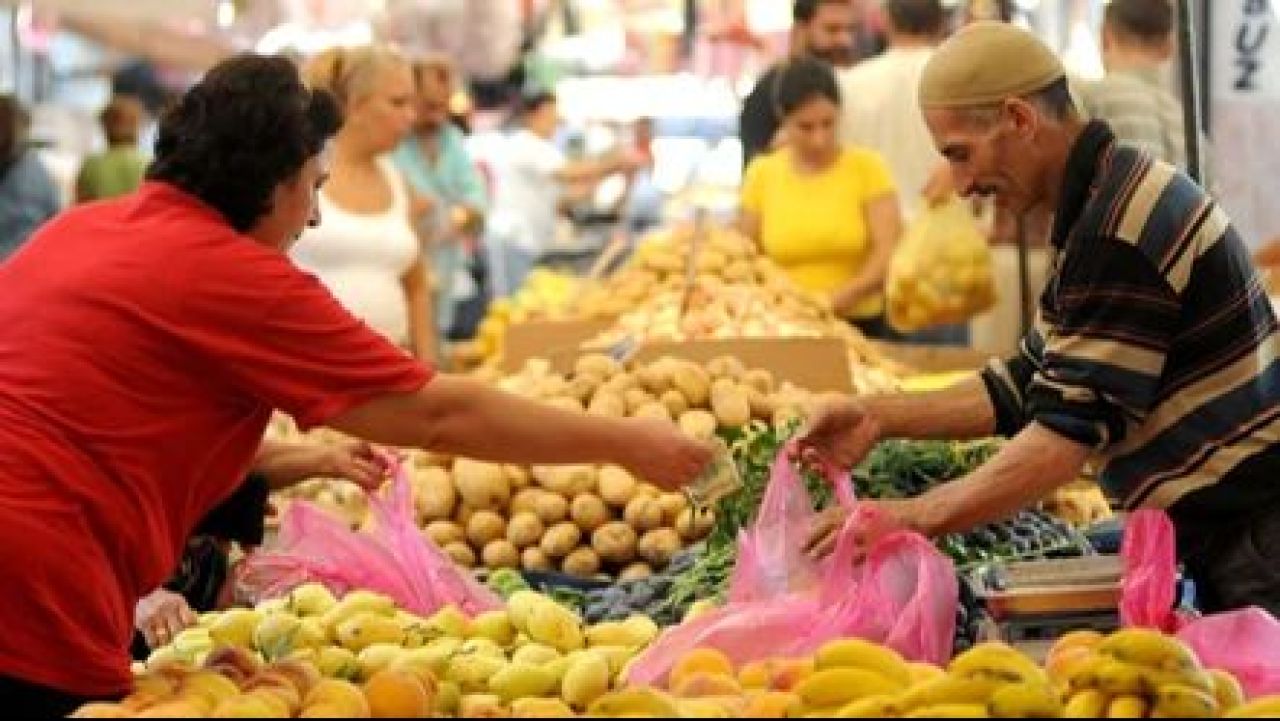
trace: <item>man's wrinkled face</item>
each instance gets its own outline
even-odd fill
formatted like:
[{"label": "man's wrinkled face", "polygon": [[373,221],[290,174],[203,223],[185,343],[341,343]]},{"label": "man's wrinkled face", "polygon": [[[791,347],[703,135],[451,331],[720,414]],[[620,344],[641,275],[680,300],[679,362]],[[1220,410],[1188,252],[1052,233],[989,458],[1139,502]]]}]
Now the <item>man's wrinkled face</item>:
[{"label": "man's wrinkled face", "polygon": [[966,197],[993,197],[997,206],[1017,214],[1025,212],[1044,201],[1044,161],[1035,142],[1039,111],[1027,101],[1012,99],[992,108],[977,111],[947,108],[924,110],[925,119],[939,151],[948,161],[957,192]]},{"label": "man's wrinkled face", "polygon": [[854,54],[854,13],[851,4],[824,2],[817,6],[814,17],[804,28],[806,48],[808,53],[838,67],[848,66],[852,63]]}]

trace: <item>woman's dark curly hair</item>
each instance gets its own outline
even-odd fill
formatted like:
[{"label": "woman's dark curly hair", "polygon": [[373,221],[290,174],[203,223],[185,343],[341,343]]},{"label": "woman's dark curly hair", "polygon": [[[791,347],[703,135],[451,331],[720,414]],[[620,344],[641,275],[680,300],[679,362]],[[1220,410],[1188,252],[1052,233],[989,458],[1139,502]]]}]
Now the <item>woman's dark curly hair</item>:
[{"label": "woman's dark curly hair", "polygon": [[308,90],[301,81],[297,67],[286,58],[242,54],[219,63],[166,112],[160,122],[154,160],[147,172],[148,179],[170,183],[217,209],[238,232],[246,232],[271,210],[272,193],[279,184],[295,177],[307,160],[318,154],[326,141],[342,126],[341,112],[330,94],[322,90]]}]

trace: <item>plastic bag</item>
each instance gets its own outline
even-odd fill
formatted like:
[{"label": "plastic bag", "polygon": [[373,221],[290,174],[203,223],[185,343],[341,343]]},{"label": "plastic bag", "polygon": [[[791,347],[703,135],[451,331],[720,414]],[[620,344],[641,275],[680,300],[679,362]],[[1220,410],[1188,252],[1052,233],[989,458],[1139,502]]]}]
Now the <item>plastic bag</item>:
[{"label": "plastic bag", "polygon": [[1280,621],[1263,609],[1251,607],[1194,619],[1175,612],[1176,554],[1176,537],[1173,524],[1164,511],[1145,509],[1131,515],[1127,521],[1122,552],[1125,567],[1120,608],[1123,625],[1154,628],[1173,634],[1195,651],[1204,667],[1228,670],[1239,680],[1250,698],[1280,692]]},{"label": "plastic bag", "polygon": [[426,615],[452,603],[470,616],[503,607],[500,599],[453,561],[420,531],[416,523],[411,484],[401,461],[393,458],[388,460],[393,477],[382,496],[372,495],[369,504],[375,519],[371,533],[353,532],[347,525],[314,505],[303,502],[292,503],[284,515],[276,548],[257,552],[245,561],[242,582],[259,599],[280,597],[305,582],[320,582],[339,595],[358,588],[383,593],[411,612]]},{"label": "plastic bag", "polygon": [[[863,564],[854,564],[860,535],[887,521],[864,506],[855,508],[840,532],[835,551],[821,563],[803,554],[803,545],[816,517],[800,478],[783,453],[776,462],[757,521],[740,536],[740,555],[731,580],[730,600],[726,605],[666,631],[629,669],[626,680],[639,684],[659,684],[679,658],[696,647],[718,648],[738,665],[766,658],[810,655],[830,639],[860,637],[890,646],[908,658],[942,664],[949,658],[953,640],[958,587],[953,564],[920,535],[898,531],[884,536],[871,547]],[[853,508],[854,500],[850,485],[843,479],[835,485],[841,504]]]},{"label": "plastic bag", "polygon": [[887,320],[898,331],[913,332],[932,326],[962,322],[991,307],[996,299],[991,256],[986,240],[977,227],[972,216],[958,197],[941,205],[925,209],[904,235],[891,260],[886,280]]}]

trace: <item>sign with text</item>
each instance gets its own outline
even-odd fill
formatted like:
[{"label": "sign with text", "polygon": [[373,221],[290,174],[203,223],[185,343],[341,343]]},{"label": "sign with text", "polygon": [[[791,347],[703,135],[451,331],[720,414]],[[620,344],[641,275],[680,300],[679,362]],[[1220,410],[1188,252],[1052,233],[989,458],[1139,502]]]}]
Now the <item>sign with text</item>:
[{"label": "sign with text", "polygon": [[1212,59],[1213,95],[1216,99],[1247,100],[1280,100],[1280,6],[1277,0],[1216,0],[1210,4],[1213,52]]}]

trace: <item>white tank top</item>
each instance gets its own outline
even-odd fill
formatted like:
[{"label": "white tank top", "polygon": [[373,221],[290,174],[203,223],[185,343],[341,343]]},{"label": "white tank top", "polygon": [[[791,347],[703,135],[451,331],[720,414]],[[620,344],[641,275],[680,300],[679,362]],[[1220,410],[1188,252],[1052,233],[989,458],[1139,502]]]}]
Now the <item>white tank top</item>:
[{"label": "white tank top", "polygon": [[380,213],[355,213],[339,207],[322,190],[319,195],[321,222],[319,226],[307,230],[290,253],[299,267],[315,274],[347,309],[390,340],[404,347],[409,341],[408,309],[402,278],[419,257],[421,250],[409,220],[409,197],[404,181],[387,158],[378,160],[378,165],[392,189],[393,201],[389,209]]}]

